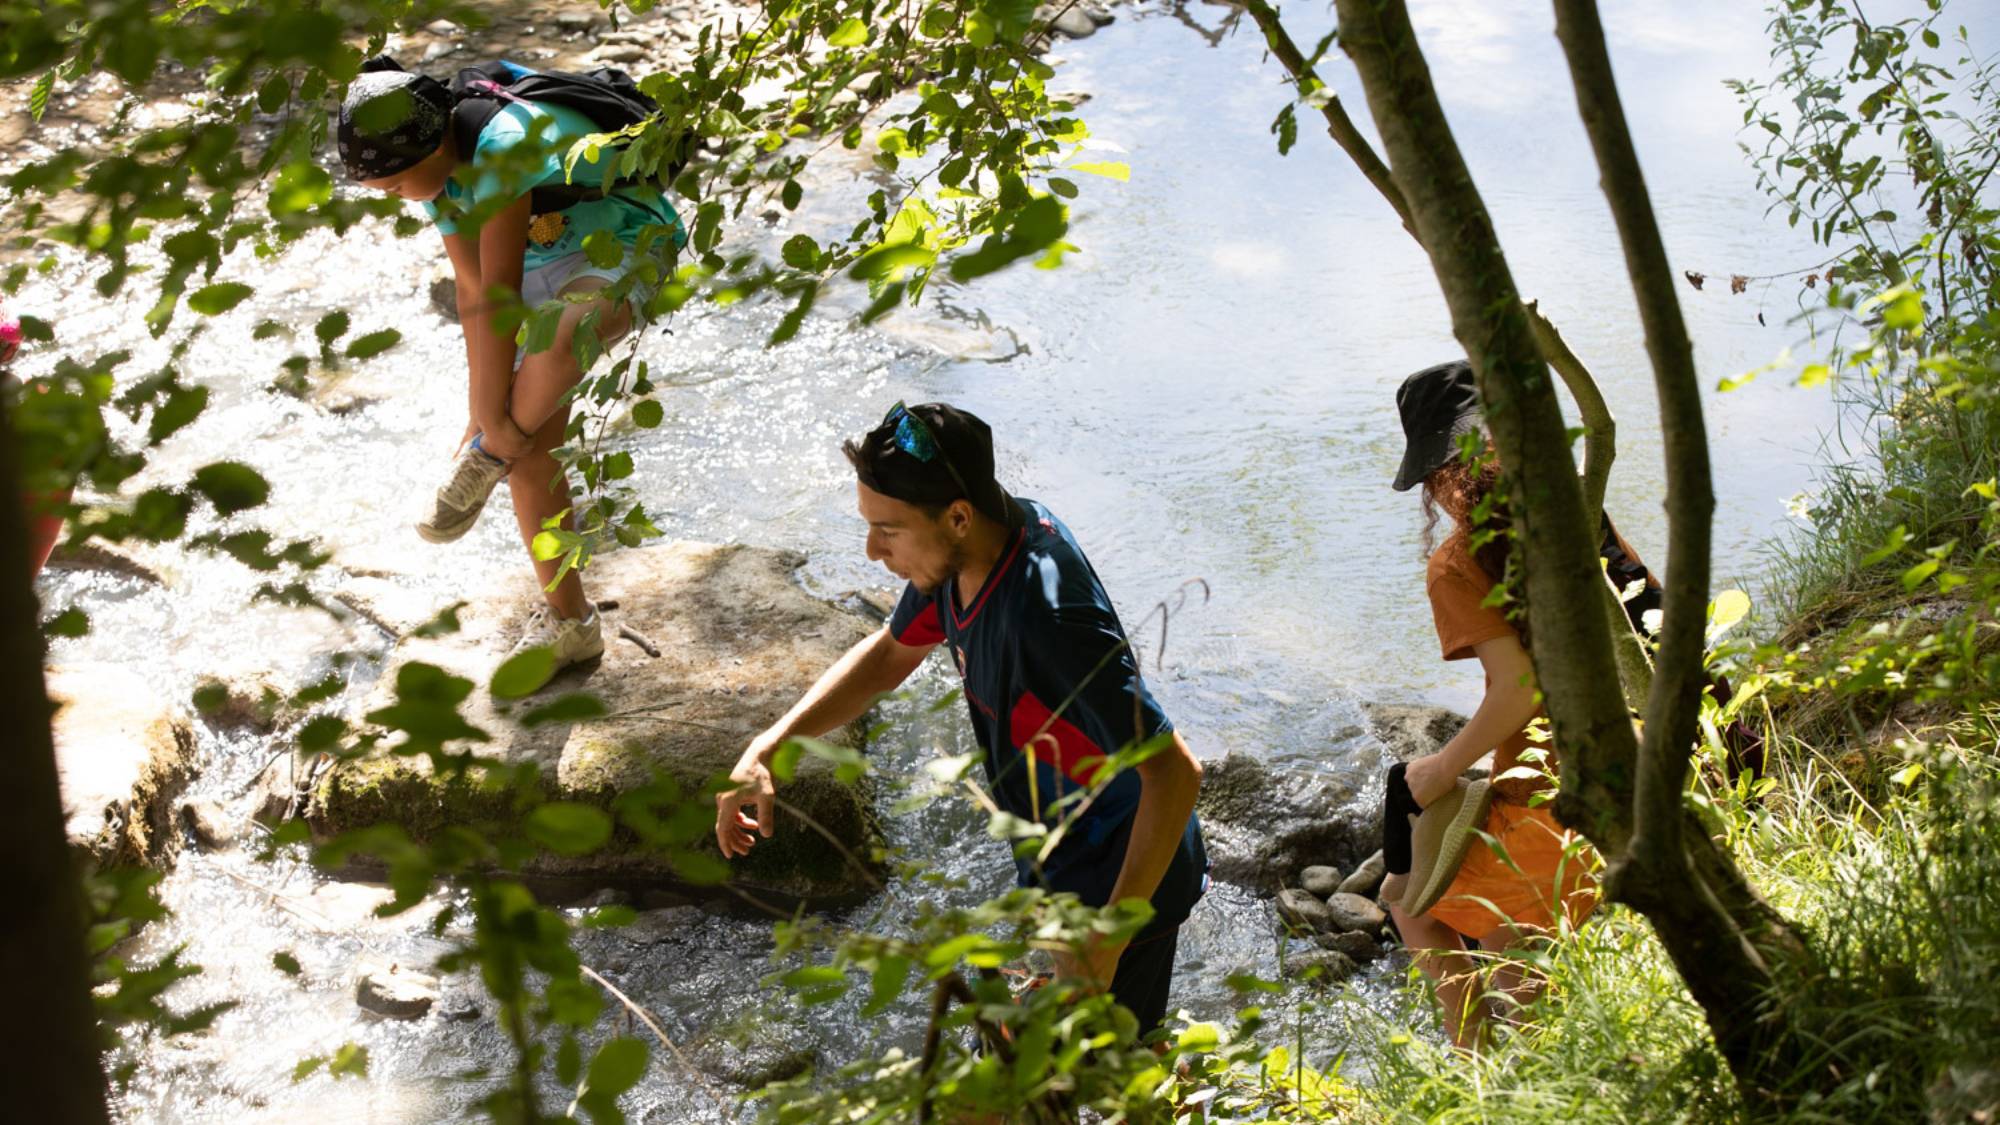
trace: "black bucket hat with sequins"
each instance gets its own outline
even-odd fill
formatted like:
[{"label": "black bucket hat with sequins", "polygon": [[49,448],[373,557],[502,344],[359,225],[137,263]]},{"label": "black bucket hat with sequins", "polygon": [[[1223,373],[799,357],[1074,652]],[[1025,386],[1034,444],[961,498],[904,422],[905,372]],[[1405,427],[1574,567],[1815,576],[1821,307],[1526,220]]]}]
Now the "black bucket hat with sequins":
[{"label": "black bucket hat with sequins", "polygon": [[437,151],[448,131],[453,99],[447,87],[433,79],[403,70],[394,60],[379,56],[368,61],[349,87],[338,117],[337,137],[338,151],[348,176],[356,180],[376,179],[406,171]]}]

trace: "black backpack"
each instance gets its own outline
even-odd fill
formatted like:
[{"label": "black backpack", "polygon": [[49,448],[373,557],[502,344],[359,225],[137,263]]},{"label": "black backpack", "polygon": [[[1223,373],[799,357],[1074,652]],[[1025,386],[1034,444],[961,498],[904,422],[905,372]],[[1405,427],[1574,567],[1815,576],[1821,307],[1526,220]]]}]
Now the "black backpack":
[{"label": "black backpack", "polygon": [[[503,59],[459,70],[449,85],[454,102],[451,125],[455,148],[462,154],[474,151],[479,133],[507,102],[525,101],[565,107],[579,113],[608,133],[643,122],[660,109],[627,72],[606,66],[582,74],[532,69]],[[561,210],[579,203],[604,198],[602,182],[556,184],[532,189],[531,210],[538,214]],[[668,159],[653,177],[635,176],[616,179],[612,188],[650,181],[665,189],[685,166],[695,144],[692,135],[676,139]]]}]

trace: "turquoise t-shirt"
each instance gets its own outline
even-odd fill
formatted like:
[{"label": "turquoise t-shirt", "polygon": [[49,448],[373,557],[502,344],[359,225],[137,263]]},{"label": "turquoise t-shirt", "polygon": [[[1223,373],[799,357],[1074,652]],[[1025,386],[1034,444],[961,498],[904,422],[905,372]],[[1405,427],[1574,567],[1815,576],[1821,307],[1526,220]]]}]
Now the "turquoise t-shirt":
[{"label": "turquoise t-shirt", "polygon": [[[578,139],[602,131],[582,114],[567,107],[515,101],[501,107],[481,130],[471,160],[462,163],[447,182],[442,199],[422,205],[443,235],[457,232],[459,218],[478,205],[496,200],[512,201],[540,186],[570,184],[593,186],[602,183],[603,161],[617,159],[619,149],[602,148],[598,163],[580,158],[567,182],[563,165],[568,150]],[[643,227],[656,224],[674,229],[677,243],[686,239],[676,212],[655,185],[627,185],[618,187],[602,199],[581,202],[547,216],[535,216],[524,251],[524,269],[530,271],[582,250],[585,237],[605,229],[629,247],[635,244]]]}]

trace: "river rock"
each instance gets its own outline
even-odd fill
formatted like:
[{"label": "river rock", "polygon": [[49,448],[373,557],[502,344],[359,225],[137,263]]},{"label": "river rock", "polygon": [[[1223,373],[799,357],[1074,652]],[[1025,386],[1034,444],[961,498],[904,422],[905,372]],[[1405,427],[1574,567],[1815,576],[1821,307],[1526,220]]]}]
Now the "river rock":
[{"label": "river rock", "polygon": [[[728,774],[748,741],[784,713],[828,665],[869,632],[865,622],[806,594],[792,579],[803,556],[768,549],[683,542],[607,553],[592,562],[587,579],[594,597],[620,605],[605,621],[606,654],[596,665],[572,669],[510,708],[483,688],[538,599],[532,576],[511,570],[448,592],[452,600],[467,599],[456,635],[403,638],[365,712],[390,704],[401,665],[423,661],[475,682],[460,712],[492,740],[460,745],[485,759],[538,766],[547,797],[610,808],[619,796],[662,776],[713,821],[713,805],[702,787]],[[824,835],[782,810],[776,834],[731,864],[733,885],[767,902],[809,901],[828,906],[859,901],[876,887],[882,838],[867,783],[845,785],[823,758],[805,755],[778,795],[823,829]],[[511,832],[521,814],[510,799],[462,780],[440,783],[422,759],[381,754],[330,768],[318,784],[306,817],[320,837],[383,821],[398,823],[421,841],[455,825],[481,825],[497,837]],[[715,894],[716,888],[691,885],[663,856],[620,831],[606,848],[582,857],[543,855],[528,861],[524,872],[560,898],[605,886]],[[524,728],[507,717],[578,690],[597,695],[607,715]],[[858,722],[832,740],[857,747],[863,727]],[[659,655],[617,635],[622,626],[638,632]],[[697,845],[714,854],[713,831],[703,831]]]},{"label": "river rock", "polygon": [[177,849],[179,833],[175,803],[194,771],[194,734],[186,718],[138,676],[113,664],[72,664],[48,670],[47,693],[60,707],[52,724],[69,841],[104,866],[164,865]]},{"label": "river rock", "polygon": [[1293,927],[1311,932],[1335,929],[1335,917],[1324,902],[1303,890],[1286,887],[1278,892],[1275,905],[1280,918]]},{"label": "river rock", "polygon": [[1300,873],[1299,880],[1300,886],[1310,893],[1323,899],[1341,889],[1342,875],[1340,869],[1322,865],[1308,866]]},{"label": "river rock", "polygon": [[1464,716],[1444,708],[1425,705],[1382,703],[1365,703],[1362,708],[1373,733],[1382,743],[1391,761],[1407,762],[1437,751],[1463,728],[1467,721]]},{"label": "river rock", "polygon": [[620,63],[637,62],[645,58],[646,52],[644,47],[631,43],[614,43],[599,48],[592,53],[592,58],[601,62]]},{"label": "river rock", "polygon": [[365,969],[356,985],[356,1002],[362,1009],[391,1018],[403,1020],[419,1019],[428,1013],[438,997],[438,980],[429,974],[393,966]]},{"label": "river rock", "polygon": [[197,844],[206,851],[222,850],[233,846],[238,836],[238,831],[221,805],[211,799],[184,803],[181,808],[182,819]]},{"label": "river rock", "polygon": [[290,692],[282,688],[266,674],[253,673],[232,679],[212,678],[205,680],[196,687],[192,699],[195,711],[210,727],[221,730],[245,730],[267,734],[296,716],[287,705]]},{"label": "river rock", "polygon": [[1356,963],[1341,952],[1327,949],[1315,949],[1285,958],[1285,975],[1295,978],[1303,978],[1313,969],[1320,970],[1313,978],[1315,984],[1325,986],[1339,983],[1352,977],[1358,970]]},{"label": "river rock", "polygon": [[1336,928],[1348,931],[1359,931],[1372,934],[1378,932],[1386,919],[1386,915],[1376,903],[1361,895],[1349,893],[1337,893],[1327,900],[1325,905]]},{"label": "river rock", "polygon": [[1094,34],[1099,24],[1085,12],[1076,8],[1071,8],[1056,18],[1052,26],[1056,32],[1072,39],[1082,39]]},{"label": "river rock", "polygon": [[817,1061],[817,1053],[810,1038],[802,1029],[775,1020],[763,1019],[746,1032],[704,1035],[688,1046],[691,1060],[701,1070],[743,1089],[756,1089],[771,1083],[795,1077],[811,1069]]},{"label": "river rock", "polygon": [[1365,860],[1335,888],[1336,893],[1372,896],[1385,877],[1386,871],[1384,855],[1379,849]]},{"label": "river rock", "polygon": [[1380,956],[1381,948],[1375,939],[1367,934],[1355,931],[1317,933],[1313,939],[1315,944],[1322,949],[1340,953],[1356,963],[1366,963]]},{"label": "river rock", "polygon": [[1345,870],[1379,843],[1379,804],[1379,779],[1351,770],[1343,771],[1272,764],[1234,751],[1222,759],[1203,763],[1204,775],[1197,805],[1214,878],[1268,890],[1308,865],[1325,865]]}]

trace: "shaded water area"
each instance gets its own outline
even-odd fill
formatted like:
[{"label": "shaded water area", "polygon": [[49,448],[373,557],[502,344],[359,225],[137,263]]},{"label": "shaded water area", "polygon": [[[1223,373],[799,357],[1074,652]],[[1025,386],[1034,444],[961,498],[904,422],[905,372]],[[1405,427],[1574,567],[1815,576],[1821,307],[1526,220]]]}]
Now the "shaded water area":
[{"label": "shaded water area", "polygon": [[[1163,650],[1156,615],[1143,628],[1153,689],[1201,758],[1239,752],[1374,776],[1384,763],[1359,713],[1362,700],[1430,701],[1469,710],[1480,688],[1476,669],[1440,664],[1421,588],[1417,501],[1387,488],[1402,448],[1392,394],[1403,374],[1455,354],[1429,265],[1380,199],[1308,119],[1283,159],[1267,129],[1287,95],[1253,28],[1229,23],[1230,8],[1133,11],[1089,40],[1060,44],[1058,88],[1086,92],[1093,136],[1134,168],[1130,184],[1086,181],[1070,237],[1083,248],[1053,273],[1019,268],[856,331],[834,310],[776,349],[761,343],[783,310],[756,306],[686,312],[636,345],[665,384],[666,425],[618,432],[648,510],[669,537],[783,546],[808,553],[805,582],[827,596],[887,583],[866,560],[839,439],[865,431],[894,399],[955,401],[993,424],[1007,486],[1051,505],[1076,531],[1130,626],[1192,577],[1214,593],[1176,612]],[[434,488],[465,419],[462,338],[427,302],[440,255],[430,235],[398,242],[379,224],[336,238],[316,233],[269,263],[231,262],[259,293],[192,343],[185,365],[215,396],[135,487],[225,455],[256,465],[275,486],[259,522],[280,534],[317,536],[337,552],[336,572],[376,572],[446,594],[471,571],[519,567],[521,550],[504,509],[451,548],[427,548],[410,530],[415,500]],[[241,1000],[208,1037],[148,1053],[121,1110],[129,1121],[433,1121],[465,1114],[481,1086],[452,1076],[505,1066],[508,1052],[473,982],[451,980],[433,1014],[414,1024],[375,1020],[354,1007],[351,970],[362,957],[422,967],[446,946],[415,917],[368,921],[369,889],[329,883],[297,864],[187,852],[164,884],[175,917],[143,936],[144,953],[183,944],[207,972],[176,990],[177,1003]],[[1790,282],[1729,296],[1725,277],[1805,268],[1819,259],[1804,237],[1767,217],[1737,143],[1738,108],[1720,81],[1764,72],[1762,18],[1752,5],[1607,4],[1615,58],[1674,266],[1722,278],[1683,297],[1705,382],[1793,359],[1709,406],[1717,475],[1717,574],[1749,580],[1834,411],[1824,396],[1786,385],[1823,348],[1801,338]],[[1610,507],[1643,555],[1662,557],[1657,416],[1630,291],[1543,4],[1413,4],[1446,105],[1518,275],[1603,383],[1622,426]],[[887,1042],[913,1046],[923,1022],[916,997],[865,1023],[848,1001],[804,1015],[766,988],[769,922],[684,908],[648,914],[641,927],[581,937],[583,959],[656,1014],[724,1096],[790,1058],[828,1069]],[[54,646],[56,661],[108,660],[132,667],[180,699],[204,673],[264,674],[293,685],[318,678],[329,650],[386,651],[375,628],[251,600],[259,579],[211,557],[152,552],[163,585],[61,569],[42,580],[44,603],[86,607],[94,632]],[[1241,1005],[1223,979],[1238,970],[1278,975],[1270,906],[1242,888],[1216,886],[1183,931],[1173,1005],[1223,1020]],[[907,882],[856,916],[894,919],[922,900],[976,902],[1008,881],[1003,846],[983,839],[984,817],[948,796],[889,822],[892,841],[965,885],[951,892]],[[269,389],[293,342],[250,338],[260,317],[302,324],[346,306],[358,331],[400,327],[404,344],[304,401]],[[18,308],[54,320],[65,348],[135,348],[134,373],[165,358],[140,325],[146,302],[96,300],[83,269],[66,262],[21,293]],[[873,756],[888,775],[920,775],[922,760],[971,745],[958,713],[926,711],[952,680],[935,662],[887,713],[892,725]],[[747,216],[735,236],[764,243],[849,226],[872,175],[839,155],[816,171],[806,209],[776,225]],[[283,742],[203,731],[197,796],[234,797]],[[717,1120],[699,1080],[660,1059],[626,1104],[637,1121]],[[290,1080],[294,1062],[353,1039],[372,1050],[367,1081]],[[1403,964],[1391,957],[1356,980],[1359,1003],[1386,1008]],[[1309,1050],[1319,1060],[1342,1049],[1340,1011],[1314,1012]],[[1325,68],[1358,118],[1366,108],[1337,57]],[[281,949],[303,963],[297,982],[271,967]]]}]

